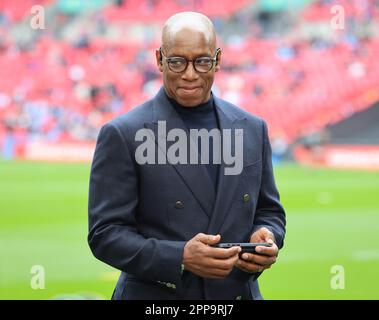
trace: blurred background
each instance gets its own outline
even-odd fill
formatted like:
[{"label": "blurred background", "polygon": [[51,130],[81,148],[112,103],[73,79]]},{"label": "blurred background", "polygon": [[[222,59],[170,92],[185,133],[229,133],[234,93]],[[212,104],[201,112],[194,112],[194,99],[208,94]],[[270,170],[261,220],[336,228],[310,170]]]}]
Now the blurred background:
[{"label": "blurred background", "polygon": [[120,272],[94,259],[87,245],[87,205],[90,164],[99,130],[104,123],[154,96],[163,83],[155,63],[155,49],[160,46],[161,27],[169,16],[180,11],[198,11],[210,17],[215,25],[223,55],[221,72],[217,73],[213,90],[215,94],[266,120],[269,126],[277,182],[288,219],[287,237],[277,263],[260,277],[261,291],[266,299],[379,299],[379,0],[223,0],[94,0],[90,1],[68,0],[0,0],[0,299],[109,299]]}]

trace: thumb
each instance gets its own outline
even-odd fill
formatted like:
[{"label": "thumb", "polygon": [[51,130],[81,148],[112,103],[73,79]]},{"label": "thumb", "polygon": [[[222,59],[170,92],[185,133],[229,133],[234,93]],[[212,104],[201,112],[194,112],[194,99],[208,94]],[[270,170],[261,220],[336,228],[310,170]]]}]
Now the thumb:
[{"label": "thumb", "polygon": [[252,242],[267,242],[268,238],[272,238],[272,233],[265,227],[263,227],[259,229],[252,234],[251,239]]},{"label": "thumb", "polygon": [[220,241],[221,237],[220,235],[202,235],[204,236],[199,239],[202,243],[206,244],[211,245],[218,243]]}]

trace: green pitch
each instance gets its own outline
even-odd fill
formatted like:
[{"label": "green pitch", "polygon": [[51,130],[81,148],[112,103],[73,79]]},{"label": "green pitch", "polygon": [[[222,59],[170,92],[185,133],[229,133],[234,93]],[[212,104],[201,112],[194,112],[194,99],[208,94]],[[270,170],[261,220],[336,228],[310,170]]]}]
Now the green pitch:
[{"label": "green pitch", "polygon": [[[294,166],[281,166],[275,170],[282,201],[287,211],[287,236],[284,249],[280,253],[277,263],[260,277],[261,291],[266,299],[379,299],[379,173],[368,172],[307,169]],[[87,298],[110,299],[119,272],[96,260],[92,255],[87,245],[87,199],[90,165],[50,164],[19,162],[0,162],[0,299],[80,299]],[[45,271],[45,282],[41,282],[41,270]],[[36,287],[44,285],[44,289],[32,289]]]}]

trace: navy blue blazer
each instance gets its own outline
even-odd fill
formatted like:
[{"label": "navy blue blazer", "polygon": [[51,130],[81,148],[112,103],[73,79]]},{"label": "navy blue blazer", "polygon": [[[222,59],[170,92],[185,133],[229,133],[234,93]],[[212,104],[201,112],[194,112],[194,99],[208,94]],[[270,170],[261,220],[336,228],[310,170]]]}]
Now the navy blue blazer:
[{"label": "navy blue blazer", "polygon": [[[168,133],[169,129],[180,128],[187,131],[185,124],[171,106],[162,87],[155,98],[114,119],[102,127],[99,134],[91,168],[89,195],[89,226],[88,243],[96,258],[122,271],[112,299],[261,299],[257,279],[260,274],[248,274],[236,268],[224,279],[205,279],[181,269],[183,249],[186,242],[200,232],[207,234],[221,234],[221,242],[248,242],[252,233],[263,226],[271,230],[275,236],[278,247],[282,248],[285,232],[285,213],[279,201],[279,196],[274,180],[271,157],[271,150],[266,125],[264,121],[221,99],[214,97],[220,129],[244,129],[243,169],[240,175],[224,175],[225,163],[220,164],[217,194],[204,164],[138,164],[135,158],[135,151],[141,143],[135,140],[135,133],[142,128],[149,128],[157,135],[158,120],[166,120]],[[175,206],[177,201],[181,201],[181,206]]]}]

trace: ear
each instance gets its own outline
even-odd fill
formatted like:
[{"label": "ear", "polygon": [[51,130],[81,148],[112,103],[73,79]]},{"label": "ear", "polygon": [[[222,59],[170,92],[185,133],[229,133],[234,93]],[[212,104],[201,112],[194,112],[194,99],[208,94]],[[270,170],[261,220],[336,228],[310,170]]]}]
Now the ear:
[{"label": "ear", "polygon": [[221,49],[220,49],[216,57],[216,61],[215,72],[218,72],[221,68],[221,59],[222,53]]},{"label": "ear", "polygon": [[160,72],[163,72],[163,68],[162,57],[160,50],[161,49],[156,49],[155,56],[156,54],[156,61],[158,68]]}]

